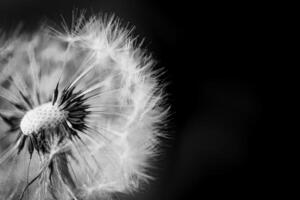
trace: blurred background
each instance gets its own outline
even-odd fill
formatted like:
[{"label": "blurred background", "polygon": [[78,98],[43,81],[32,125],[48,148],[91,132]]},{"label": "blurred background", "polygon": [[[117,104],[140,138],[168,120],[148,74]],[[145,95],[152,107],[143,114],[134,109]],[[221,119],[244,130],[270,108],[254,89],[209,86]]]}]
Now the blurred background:
[{"label": "blurred background", "polygon": [[186,1],[114,0],[103,1],[99,0],[53,0],[49,1],[33,0],[0,0],[0,31],[5,32],[11,32],[21,22],[24,31],[32,31],[42,22],[47,21],[51,24],[60,25],[62,17],[70,24],[73,9],[86,9],[86,17],[92,14],[103,13],[114,14],[125,23],[135,27],[134,33],[145,39],[144,48],[149,50],[157,61],[158,66],[164,68],[166,72],[162,79],[167,82],[168,102],[171,106],[171,112],[167,123],[168,127],[163,130],[168,136],[161,144],[162,154],[154,161],[151,173],[156,179],[150,183],[142,186],[139,192],[128,195],[118,195],[118,199],[143,200],[166,200],[199,199],[230,198],[243,199],[256,196],[265,189],[266,179],[264,175],[267,170],[263,166],[264,155],[258,150],[264,145],[260,140],[262,133],[262,102],[261,97],[264,92],[261,86],[265,73],[263,68],[265,64],[261,59],[265,54],[264,49],[264,32],[267,22],[260,18],[260,5],[219,3],[209,3],[192,4]]}]

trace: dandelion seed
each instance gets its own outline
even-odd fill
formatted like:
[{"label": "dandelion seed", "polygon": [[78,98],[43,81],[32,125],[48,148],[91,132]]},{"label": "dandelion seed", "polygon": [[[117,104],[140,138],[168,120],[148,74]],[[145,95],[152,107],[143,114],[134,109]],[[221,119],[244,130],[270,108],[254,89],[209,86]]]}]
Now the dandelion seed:
[{"label": "dandelion seed", "polygon": [[162,86],[158,83],[157,72],[153,71],[153,61],[130,36],[130,31],[122,28],[116,19],[91,17],[88,21],[81,16],[77,23],[73,23],[71,29],[65,27],[65,33],[59,32],[53,29],[44,29],[31,36],[13,36],[9,41],[0,41],[0,160],[0,199],[15,200],[29,199],[34,200],[46,199],[65,200],[109,199],[114,192],[128,192],[136,190],[140,183],[150,178],[146,171],[149,166],[149,160],[156,152],[156,146],[160,135],[158,125],[165,118],[167,111],[162,107],[163,95]]}]

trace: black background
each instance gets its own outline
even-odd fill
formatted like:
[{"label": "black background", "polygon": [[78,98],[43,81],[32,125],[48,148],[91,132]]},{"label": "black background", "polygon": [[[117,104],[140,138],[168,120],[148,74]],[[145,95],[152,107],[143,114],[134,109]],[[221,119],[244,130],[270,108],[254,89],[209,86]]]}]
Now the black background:
[{"label": "black background", "polygon": [[[163,77],[167,82],[168,102],[172,107],[167,132],[169,139],[163,139],[161,156],[155,161],[152,174],[157,178],[149,184],[142,187],[140,192],[124,197],[124,199],[138,200],[166,200],[230,198],[244,199],[248,197],[255,198],[265,191],[268,177],[264,165],[264,158],[260,147],[264,145],[260,140],[262,133],[262,96],[264,92],[262,86],[266,71],[264,67],[266,63],[265,58],[268,36],[265,31],[268,26],[268,16],[263,16],[264,10],[260,4],[234,3],[227,3],[193,4],[188,1],[157,1],[131,0],[88,1],[54,0],[50,1],[28,0],[19,1],[15,0],[0,0],[0,28],[5,32],[12,31],[21,21],[25,31],[33,30],[42,21],[47,20],[59,24],[62,16],[70,23],[73,8],[86,9],[87,16],[98,12],[114,14],[135,27],[134,33],[146,39],[144,47],[153,53],[154,58],[158,61],[158,65],[166,69],[166,73]],[[118,198],[123,199],[122,194]]]}]

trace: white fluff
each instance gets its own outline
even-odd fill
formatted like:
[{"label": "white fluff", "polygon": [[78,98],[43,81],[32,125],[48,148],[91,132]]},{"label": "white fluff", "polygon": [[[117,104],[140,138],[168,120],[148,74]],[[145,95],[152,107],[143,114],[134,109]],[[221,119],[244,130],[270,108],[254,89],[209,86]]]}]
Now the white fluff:
[{"label": "white fluff", "polygon": [[[19,115],[23,116],[25,113],[9,105],[9,101],[22,102],[16,90],[11,84],[3,84],[11,77],[13,81],[26,95],[31,96],[35,106],[39,105],[36,93],[40,94],[42,104],[50,102],[57,82],[61,91],[68,83],[76,84],[76,91],[81,90],[88,95],[96,95],[86,100],[91,106],[91,114],[88,118],[88,123],[91,128],[87,133],[79,134],[83,141],[68,141],[62,146],[54,146],[50,157],[61,151],[71,151],[73,157],[68,159],[68,164],[72,178],[76,183],[76,189],[58,185],[62,198],[87,199],[109,199],[114,192],[129,192],[137,189],[140,183],[150,178],[147,169],[150,165],[149,160],[155,155],[160,136],[159,125],[165,119],[167,112],[162,106],[164,94],[162,86],[157,79],[158,72],[153,71],[154,63],[150,55],[146,54],[136,40],[130,37],[130,31],[122,28],[116,19],[92,17],[88,20],[81,18],[69,28],[65,27],[64,32],[44,28],[32,36],[15,36],[8,41],[0,41],[0,84],[0,111],[4,114]],[[5,141],[0,141],[0,183],[8,181],[5,188],[0,189],[0,199],[10,194],[9,198],[14,198],[14,193],[20,193],[24,184],[33,178],[46,162],[46,158],[40,159],[38,154],[34,153],[29,169],[28,178],[26,174],[29,163],[28,153],[24,150],[21,154],[5,154],[6,149],[12,148],[4,145],[13,143],[14,136],[7,135],[4,129],[0,127],[0,138],[4,137]],[[24,197],[30,199],[39,199],[41,194],[50,199],[49,194],[42,192],[44,186],[40,183],[34,183]],[[7,166],[13,166],[15,169],[14,173],[9,173]],[[46,175],[39,180],[47,182]],[[2,174],[10,174],[6,180]],[[0,117],[0,124],[4,123]],[[5,157],[11,157],[14,161]],[[12,188],[18,188],[14,192]]]}]

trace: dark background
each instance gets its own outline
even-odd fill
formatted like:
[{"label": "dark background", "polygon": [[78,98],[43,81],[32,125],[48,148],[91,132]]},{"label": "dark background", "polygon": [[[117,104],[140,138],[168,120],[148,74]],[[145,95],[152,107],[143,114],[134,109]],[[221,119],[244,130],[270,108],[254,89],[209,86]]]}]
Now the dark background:
[{"label": "dark background", "polygon": [[0,0],[0,29],[6,32],[13,30],[22,21],[24,31],[34,30],[40,22],[46,20],[59,24],[61,20],[61,15],[70,23],[73,8],[86,9],[87,16],[93,13],[113,13],[125,22],[135,26],[135,33],[146,39],[144,47],[153,53],[154,58],[158,61],[158,65],[166,69],[166,73],[162,78],[167,81],[168,103],[172,106],[167,133],[170,139],[163,139],[161,156],[155,161],[152,174],[157,178],[149,184],[142,187],[141,192],[123,198],[134,200],[170,200],[193,199],[233,198],[240,199],[262,197],[261,193],[266,191],[268,169],[264,168],[265,156],[260,150],[264,144],[260,140],[263,134],[262,125],[262,96],[265,92],[262,87],[263,81],[266,75],[265,64],[265,58],[268,36],[265,31],[268,26],[268,16],[263,16],[264,9],[258,4],[217,3],[205,4],[192,4],[187,1],[163,1],[127,0],[91,1],[53,0],[49,1],[33,0]]}]

